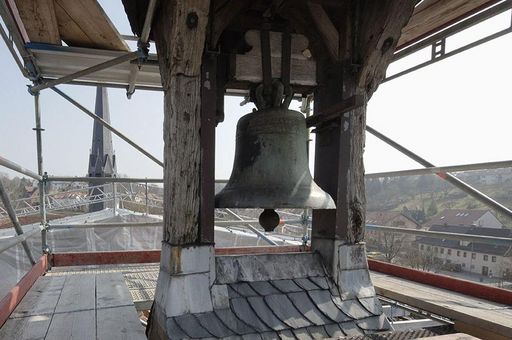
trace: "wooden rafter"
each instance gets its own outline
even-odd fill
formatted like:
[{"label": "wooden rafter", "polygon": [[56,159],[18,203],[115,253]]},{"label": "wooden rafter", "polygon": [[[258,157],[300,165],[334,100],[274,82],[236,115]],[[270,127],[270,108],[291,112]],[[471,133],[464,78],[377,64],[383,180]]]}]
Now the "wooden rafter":
[{"label": "wooden rafter", "polygon": [[54,0],[15,0],[17,10],[27,33],[30,42],[56,44],[60,45],[61,41],[54,8]]}]

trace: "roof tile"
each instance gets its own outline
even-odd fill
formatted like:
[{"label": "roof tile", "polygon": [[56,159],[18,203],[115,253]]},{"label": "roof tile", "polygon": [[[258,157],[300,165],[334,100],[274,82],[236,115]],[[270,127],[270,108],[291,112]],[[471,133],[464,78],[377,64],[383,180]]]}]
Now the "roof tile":
[{"label": "roof tile", "polygon": [[279,335],[282,340],[296,340],[296,338],[292,331],[288,330],[284,330],[284,331],[279,332]]},{"label": "roof tile", "polygon": [[333,301],[338,308],[344,313],[350,317],[354,319],[361,319],[369,317],[374,315],[366,309],[355,299],[346,300],[342,300],[338,297],[333,297]]},{"label": "roof tile", "polygon": [[283,330],[288,328],[288,326],[279,320],[275,315],[268,305],[264,301],[263,297],[249,297],[247,300],[254,311],[261,320],[269,327],[273,330],[278,331]]},{"label": "roof tile", "polygon": [[174,317],[174,319],[180,328],[191,338],[207,338],[212,337],[212,334],[207,331],[199,322],[194,316],[193,314],[187,314],[183,315]]},{"label": "roof tile", "polygon": [[270,281],[274,287],[275,287],[280,291],[283,293],[299,292],[304,290],[298,286],[293,280],[286,279],[284,280],[276,280]]},{"label": "roof tile", "polygon": [[329,291],[321,290],[316,290],[312,291],[309,291],[308,294],[316,305],[328,318],[337,323],[350,320],[345,314],[341,312],[341,310],[337,308],[332,299]]},{"label": "roof tile", "polygon": [[329,289],[330,287],[326,277],[322,276],[316,276],[312,277],[309,277],[309,279],[322,289]]},{"label": "roof tile", "polygon": [[380,302],[377,297],[369,297],[367,298],[360,298],[358,299],[361,304],[367,310],[374,315],[381,315],[383,312],[382,306]]},{"label": "roof tile", "polygon": [[340,328],[338,325],[339,324],[329,324],[324,326],[327,332],[330,337],[335,338],[344,337],[345,335],[345,334]]},{"label": "roof tile", "polygon": [[189,337],[178,325],[174,319],[175,318],[167,318],[166,322],[167,334],[169,334],[172,340],[177,339],[181,339]]},{"label": "roof tile", "polygon": [[305,318],[303,314],[298,311],[291,302],[286,295],[270,295],[263,298],[267,304],[272,310],[275,315],[286,324],[292,328],[296,329],[306,327],[312,325],[310,321]]},{"label": "roof tile", "polygon": [[234,333],[221,322],[214,312],[208,312],[206,313],[200,313],[195,315],[200,324],[211,334],[217,338],[223,338],[235,335]]},{"label": "roof tile", "polygon": [[308,331],[314,339],[323,339],[329,337],[329,336],[323,326],[312,326],[307,328]]},{"label": "roof tile", "polygon": [[245,298],[236,298],[230,300],[230,302],[232,309],[236,316],[247,324],[252,326],[259,332],[271,331],[260,319],[251,307],[248,302]]},{"label": "roof tile", "polygon": [[264,296],[274,294],[278,294],[281,292],[278,290],[267,281],[254,281],[256,282],[251,282],[249,283],[252,289],[256,291],[259,295]]},{"label": "roof tile", "polygon": [[296,338],[300,340],[312,340],[313,338],[309,333],[306,328],[301,328],[299,329],[294,329],[292,330]]},{"label": "roof tile", "polygon": [[244,282],[240,282],[242,283],[234,283],[227,285],[230,287],[236,291],[236,292],[242,296],[246,297],[253,296],[258,296],[258,293],[253,289],[251,287],[248,283]]},{"label": "roof tile", "polygon": [[294,282],[305,290],[313,290],[320,289],[320,287],[315,284],[307,278],[297,278],[299,279],[294,279]]},{"label": "roof tile", "polygon": [[240,335],[247,334],[255,332],[255,329],[247,324],[236,316],[231,309],[224,309],[220,310],[215,310],[214,312],[218,318],[222,321],[223,324],[236,334]]},{"label": "roof tile", "polygon": [[306,292],[297,292],[288,294],[289,298],[297,309],[309,320],[316,325],[323,325],[331,322],[313,303],[311,299]]}]

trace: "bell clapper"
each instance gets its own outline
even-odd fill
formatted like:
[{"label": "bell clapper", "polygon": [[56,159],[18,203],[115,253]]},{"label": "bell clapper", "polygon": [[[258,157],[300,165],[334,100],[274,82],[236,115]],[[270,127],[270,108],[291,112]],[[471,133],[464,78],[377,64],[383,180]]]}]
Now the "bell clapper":
[{"label": "bell clapper", "polygon": [[264,211],[260,214],[259,219],[259,224],[263,227],[266,232],[271,232],[278,226],[280,222],[280,218],[276,211],[273,209],[264,209]]}]

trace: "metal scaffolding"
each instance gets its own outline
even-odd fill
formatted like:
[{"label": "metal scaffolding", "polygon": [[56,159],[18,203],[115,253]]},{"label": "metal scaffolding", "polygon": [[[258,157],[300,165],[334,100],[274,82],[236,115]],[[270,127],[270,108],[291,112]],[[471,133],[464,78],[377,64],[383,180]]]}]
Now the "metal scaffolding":
[{"label": "metal scaffolding", "polygon": [[[25,44],[4,1],[0,1],[0,14],[7,30],[0,24],[0,34],[22,74],[34,84],[28,90],[34,97],[35,127],[37,150],[37,173],[26,169],[19,165],[0,156],[0,165],[39,181],[39,205],[35,206],[27,201],[19,200],[13,205],[0,182],[0,192],[5,210],[0,209],[0,217],[6,214],[10,217],[18,235],[0,245],[0,253],[21,242],[32,264],[34,260],[25,240],[41,231],[43,252],[47,253],[51,252],[47,240],[47,229],[112,227],[112,224],[48,224],[46,215],[48,211],[81,206],[95,201],[106,201],[123,202],[128,201],[136,203],[133,192],[121,183],[138,183],[145,186],[145,210],[148,215],[150,207],[163,208],[163,203],[148,198],[148,183],[162,183],[163,179],[151,178],[121,178],[48,176],[44,171],[42,145],[41,111],[39,99],[41,91],[50,88],[90,117],[97,121],[148,158],[163,167],[163,162],[118,130],[56,87],[61,84],[100,85],[108,87],[126,88],[127,98],[131,97],[136,88],[148,90],[160,90],[160,83],[154,79],[150,81],[138,82],[141,73],[140,66],[145,65],[156,67],[157,56],[149,54],[149,30],[155,9],[156,0],[150,0],[141,35],[137,40],[138,46],[136,51],[125,53],[95,51],[101,62],[59,77],[43,78],[36,56],[42,53],[60,53],[59,47],[44,47],[34,44]],[[445,50],[446,40],[455,34],[506,11],[512,9],[512,0],[499,2],[495,5],[395,53],[395,61],[406,57],[422,49],[430,47],[432,51],[430,60],[416,65],[408,69],[387,77],[386,82],[499,37],[512,32],[512,25],[500,31],[449,52]],[[368,174],[366,178],[374,178],[428,174],[436,174],[486,205],[512,219],[512,210],[472,187],[448,172],[506,167],[512,167],[512,160],[495,162],[437,167],[401,145],[368,126],[367,131],[421,164],[426,168]],[[57,203],[46,191],[46,184],[51,182],[83,182],[112,183],[113,189],[111,194],[103,191],[95,197],[87,197],[65,205]],[[371,230],[391,231],[428,236],[438,236],[474,241],[511,245],[511,240],[500,238],[422,231],[382,226],[366,225]],[[88,77],[97,72],[107,70],[129,61],[127,79],[120,82],[114,79],[100,81]],[[251,225],[259,221],[243,218],[232,211],[226,210],[236,220],[216,221],[215,225],[245,225],[262,239],[273,245],[277,244],[257,228]],[[40,227],[24,234],[17,216],[40,213]],[[302,217],[297,219],[284,220],[283,223],[297,223],[303,225],[306,236],[310,219],[306,210]],[[125,226],[151,227],[162,226],[161,222],[155,223],[131,223]],[[348,110],[346,103],[335,110],[329,119],[340,118],[340,110]],[[87,58],[86,52],[71,48],[67,52],[76,54],[77,58]],[[357,104],[357,98],[354,98],[353,106]],[[124,37],[132,41],[134,37]],[[307,119],[314,121],[314,116]],[[225,183],[220,179],[217,183]]]}]

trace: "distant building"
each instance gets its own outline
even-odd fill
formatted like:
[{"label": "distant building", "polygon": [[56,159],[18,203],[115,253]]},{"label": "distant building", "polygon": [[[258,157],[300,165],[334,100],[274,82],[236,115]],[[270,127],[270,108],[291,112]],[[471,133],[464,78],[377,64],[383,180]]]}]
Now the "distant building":
[{"label": "distant building", "polygon": [[[375,225],[413,229],[420,229],[421,225],[413,219],[400,211],[368,211],[366,214],[366,223]],[[396,237],[390,238],[386,238],[389,233],[385,232],[368,230],[366,233],[367,235],[367,244],[369,248],[381,249],[381,251],[388,252],[390,247],[398,246],[400,251],[411,245],[416,241],[415,236],[408,234],[396,234]],[[381,237],[384,232],[386,237]]]},{"label": "distant building", "polygon": [[418,229],[420,228],[420,224],[410,217],[399,211],[368,211],[366,214],[366,223],[369,224],[398,227]]},{"label": "distant building", "polygon": [[[116,157],[114,153],[112,142],[112,136],[111,131],[107,129],[99,122],[95,120],[93,127],[92,145],[89,157],[88,177],[115,177],[117,173],[116,164]],[[97,86],[96,95],[95,114],[110,124],[110,116],[108,102],[107,88]],[[90,187],[89,194],[92,198],[98,200],[94,197],[105,195],[112,191],[110,186],[95,182],[91,182]],[[107,207],[103,201],[98,201],[89,205],[89,212],[99,211]]]},{"label": "distant building", "polygon": [[462,226],[469,227],[473,226],[485,228],[497,228],[499,229],[503,227],[503,223],[498,220],[489,210],[476,210],[454,209],[445,209],[430,219],[424,226],[428,228],[435,225],[440,226],[446,225],[447,226]]},{"label": "distant building", "polygon": [[[418,237],[417,242],[420,251],[432,254],[439,264],[447,268],[457,271],[462,271],[474,273],[489,277],[503,277],[510,278],[512,275],[512,247],[482,243],[427,237]],[[474,226],[433,225],[428,229],[431,231],[438,231],[461,234],[500,237],[512,237],[512,229],[485,228]]]}]

